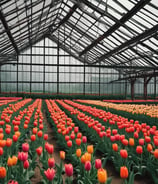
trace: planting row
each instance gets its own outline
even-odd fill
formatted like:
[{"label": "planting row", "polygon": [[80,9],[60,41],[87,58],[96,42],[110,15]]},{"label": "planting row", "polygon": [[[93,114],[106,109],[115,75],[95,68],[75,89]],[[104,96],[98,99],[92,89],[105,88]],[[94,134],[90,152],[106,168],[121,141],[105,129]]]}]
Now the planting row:
[{"label": "planting row", "polygon": [[157,145],[158,147],[158,132],[155,126],[150,127],[150,126],[144,123],[141,124],[137,121],[130,120],[130,121],[126,118],[119,116],[113,114],[100,109],[94,108],[76,103],[69,100],[62,101],[57,99],[57,102],[65,108],[67,112],[74,120],[78,122],[82,131],[86,132],[89,138],[97,144],[97,149],[106,155],[106,159],[111,159],[114,163],[118,172],[122,165],[126,165],[131,174],[133,170],[134,174],[139,174],[143,175],[147,172],[151,174],[154,180],[157,180],[158,152]]},{"label": "planting row", "polygon": [[49,122],[52,124],[54,133],[56,134],[57,141],[61,148],[65,150],[66,152],[66,157],[68,160],[73,165],[75,176],[73,182],[78,183],[82,183],[91,184],[99,182],[102,183],[111,183],[111,178],[107,179],[107,174],[106,170],[102,168],[102,163],[101,159],[95,159],[94,156],[94,152],[93,145],[87,145],[87,137],[82,134],[79,130],[79,128],[71,118],[66,115],[64,111],[61,110],[55,102],[54,100],[46,100],[46,102],[48,109]]}]

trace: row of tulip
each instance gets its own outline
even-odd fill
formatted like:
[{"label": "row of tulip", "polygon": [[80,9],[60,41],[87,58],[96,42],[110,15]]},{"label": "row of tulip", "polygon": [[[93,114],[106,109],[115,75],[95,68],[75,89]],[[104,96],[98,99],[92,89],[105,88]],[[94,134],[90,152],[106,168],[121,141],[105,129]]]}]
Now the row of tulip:
[{"label": "row of tulip", "polygon": [[48,115],[50,118],[48,119],[51,124],[52,124],[53,128],[53,130],[56,134],[58,144],[60,144],[60,147],[66,151],[66,158],[70,161],[74,168],[75,178],[75,182],[78,183],[85,183],[89,184],[96,183],[99,181],[101,183],[111,183],[111,178],[107,178],[107,174],[106,170],[102,168],[103,165],[101,159],[96,159],[94,158],[94,154],[93,145],[87,145],[87,137],[83,135],[82,134],[79,130],[78,126],[75,126],[75,124],[70,117],[67,116],[64,111],[61,110],[55,102],[54,100],[46,100],[47,107],[49,112]]},{"label": "row of tulip", "polygon": [[119,104],[106,102],[93,100],[78,100],[76,101],[81,102],[83,103],[97,105],[118,110],[129,112],[133,114],[143,114],[151,117],[155,117],[158,118],[158,106],[153,104],[154,105],[146,105],[130,104]]},{"label": "row of tulip", "polygon": [[[34,101],[30,99],[26,99],[14,104],[10,104],[9,107],[5,108],[1,114],[0,129],[0,184],[12,184],[31,183],[30,179],[34,174],[34,170],[37,166],[37,156],[39,156],[42,164],[43,162],[43,167],[40,168],[43,175],[43,183],[47,183],[52,180],[52,176],[53,178],[56,171],[49,167],[53,160],[52,155],[54,147],[47,142],[48,136],[47,134],[44,134],[45,128],[43,121],[43,117],[41,109],[42,109],[42,100],[38,99]],[[44,158],[48,158],[45,161]]]},{"label": "row of tulip", "polygon": [[[93,142],[94,136],[97,143],[98,147],[102,152],[106,152],[107,158],[111,158],[115,164],[118,171],[120,167],[124,163],[128,168],[129,170],[133,170],[137,173],[142,173],[140,174],[146,173],[146,171],[150,172],[154,180],[157,176],[157,168],[158,164],[157,161],[158,155],[157,157],[158,149],[157,150],[158,143],[158,132],[155,126],[151,127],[146,124],[145,123],[141,124],[137,121],[134,122],[133,120],[128,121],[127,119],[96,108],[91,108],[93,107],[82,105],[65,99],[66,104],[62,101],[57,100],[58,104],[59,103],[66,109],[74,116],[76,121],[78,119],[80,126],[83,130],[87,132],[87,133]],[[71,106],[67,104],[66,103],[72,104]],[[79,109],[83,111],[81,113]],[[74,106],[75,108],[71,107]]]}]

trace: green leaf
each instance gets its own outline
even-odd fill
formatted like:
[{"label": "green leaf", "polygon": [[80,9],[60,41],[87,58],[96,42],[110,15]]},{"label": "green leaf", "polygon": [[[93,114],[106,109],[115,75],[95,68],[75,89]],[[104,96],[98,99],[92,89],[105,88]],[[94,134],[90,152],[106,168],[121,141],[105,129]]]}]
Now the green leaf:
[{"label": "green leaf", "polygon": [[110,178],[107,179],[106,184],[111,184],[112,180],[111,176]]}]

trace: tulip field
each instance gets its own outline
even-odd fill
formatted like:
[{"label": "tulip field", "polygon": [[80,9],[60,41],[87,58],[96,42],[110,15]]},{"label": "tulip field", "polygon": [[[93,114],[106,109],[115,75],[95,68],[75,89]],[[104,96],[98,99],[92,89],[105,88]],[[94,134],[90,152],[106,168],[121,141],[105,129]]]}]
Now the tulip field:
[{"label": "tulip field", "polygon": [[[12,98],[0,99],[0,184],[34,184],[33,179],[36,175],[37,168],[39,171],[40,181],[36,183],[51,184],[94,184],[134,184],[138,178],[149,178],[149,183],[158,184],[158,130],[157,126],[158,110],[157,105],[151,105],[117,104],[107,102],[91,100],[63,100],[45,99],[47,100],[26,98],[26,99],[12,97]],[[120,182],[115,182],[113,175],[109,174],[107,163],[111,163],[114,168]],[[50,134],[47,133],[49,123],[55,142],[59,149],[55,152],[55,148],[53,144],[49,142],[49,138]],[[54,158],[55,153],[59,157],[58,161]]]}]

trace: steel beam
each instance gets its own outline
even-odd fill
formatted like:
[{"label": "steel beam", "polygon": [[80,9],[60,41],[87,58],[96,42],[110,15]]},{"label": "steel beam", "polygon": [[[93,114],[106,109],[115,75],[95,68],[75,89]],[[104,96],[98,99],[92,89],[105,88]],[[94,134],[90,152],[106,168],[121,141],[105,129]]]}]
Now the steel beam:
[{"label": "steel beam", "polygon": [[19,54],[19,51],[17,46],[11,33],[8,25],[3,14],[1,10],[0,11],[0,19],[3,25],[10,40],[10,41],[12,44],[15,50],[17,55]]},{"label": "steel beam", "polygon": [[93,63],[93,64],[98,63],[104,60],[105,59],[106,59],[113,55],[126,49],[137,44],[138,43],[142,40],[152,36],[153,34],[157,32],[158,28],[158,24],[155,25],[155,26],[150,29],[147,30],[135,37],[134,37],[131,39],[127,41],[121,45],[109,52],[105,54],[100,57],[94,62]]},{"label": "steel beam", "polygon": [[112,34],[114,32],[133,16],[148,3],[152,0],[142,0],[140,1],[129,11],[118,21],[120,22],[117,22],[102,35],[100,36],[95,40],[81,52],[80,51],[79,56],[81,56],[86,53],[86,52],[90,50],[101,41],[105,38]]}]

